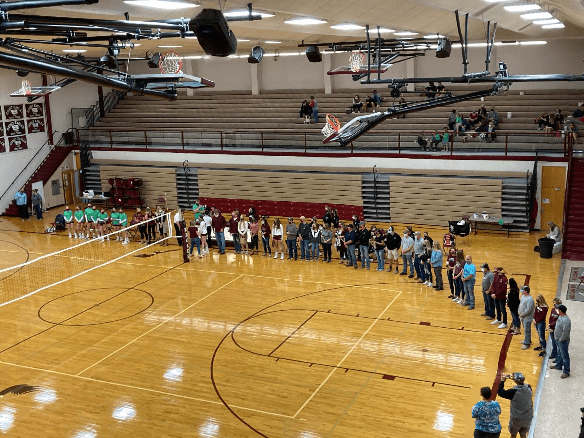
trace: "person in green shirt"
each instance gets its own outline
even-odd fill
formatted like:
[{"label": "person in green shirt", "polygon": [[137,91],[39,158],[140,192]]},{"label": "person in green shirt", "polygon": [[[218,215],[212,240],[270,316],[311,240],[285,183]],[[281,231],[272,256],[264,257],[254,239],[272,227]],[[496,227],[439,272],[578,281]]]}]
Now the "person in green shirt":
[{"label": "person in green shirt", "polygon": [[98,234],[101,241],[102,241],[106,238],[108,241],[110,236],[106,236],[106,224],[109,218],[108,214],[107,214],[103,208],[102,208],[97,215]]},{"label": "person in green shirt", "polygon": [[197,198],[194,203],[192,208],[194,213],[195,221],[198,220],[200,221],[201,217],[202,218],[205,208],[205,206],[199,204],[199,200]]},{"label": "person in green shirt", "polygon": [[122,239],[123,239],[122,243],[125,244],[129,244],[129,240],[127,235],[127,231],[124,230],[127,226],[127,215],[121,208],[118,216],[119,220],[119,225],[124,229],[122,232]]},{"label": "person in green shirt", "polygon": [[70,210],[69,206],[66,206],[64,211],[63,214],[65,221],[66,227],[69,233],[69,238],[72,238],[74,233],[76,238],[78,237],[74,231],[73,214],[72,210]]},{"label": "person in green shirt", "polygon": [[77,205],[74,213],[74,217],[76,222],[76,229],[77,233],[75,235],[76,238],[80,238],[83,239],[84,237],[84,229],[86,220],[83,210],[78,206]]},{"label": "person in green shirt", "polygon": [[93,238],[97,238],[98,236],[98,228],[99,228],[98,224],[98,220],[99,210],[98,210],[96,205],[92,205],[92,209],[90,212],[91,219],[91,223],[90,226],[93,227]]},{"label": "person in green shirt", "polygon": [[448,131],[448,128],[444,127],[444,132],[442,136],[442,141],[443,151],[449,150],[448,149],[449,145],[449,141],[450,135]]},{"label": "person in green shirt", "polygon": [[85,227],[86,231],[85,234],[85,238],[88,239],[90,238],[92,224],[93,220],[92,205],[88,204],[84,211],[85,217]]},{"label": "person in green shirt", "polygon": [[118,213],[115,207],[111,209],[111,212],[110,216],[112,228],[114,233],[116,233],[116,241],[120,241],[121,239],[121,234],[118,232],[120,228],[119,221],[119,214],[121,213]]}]

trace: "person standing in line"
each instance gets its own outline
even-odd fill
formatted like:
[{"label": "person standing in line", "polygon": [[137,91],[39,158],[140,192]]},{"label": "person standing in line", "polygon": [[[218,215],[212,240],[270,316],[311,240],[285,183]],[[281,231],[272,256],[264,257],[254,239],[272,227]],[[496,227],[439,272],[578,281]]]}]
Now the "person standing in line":
[{"label": "person standing in line", "polygon": [[464,306],[468,306],[468,310],[473,310],[475,307],[475,302],[474,289],[476,278],[476,267],[472,262],[472,258],[469,254],[465,258],[465,264],[463,270],[462,279],[464,287],[466,298],[462,305]]},{"label": "person standing in line", "polygon": [[[485,311],[480,316],[486,316],[488,320],[494,319],[495,310],[494,309],[494,301],[491,295],[492,287],[494,279],[494,273],[490,269],[488,263],[485,263],[480,266],[483,273],[483,279],[481,284],[483,297],[484,301]],[[499,321],[495,321],[494,323],[500,323]]]},{"label": "person standing in line", "polygon": [[21,190],[17,192],[14,198],[15,201],[18,209],[19,215],[22,221],[28,220],[29,216],[27,202],[27,196],[24,190],[24,188],[21,189]]},{"label": "person standing in line", "polygon": [[88,239],[90,238],[91,229],[92,225],[92,206],[89,202],[84,210],[85,220],[85,238]]},{"label": "person standing in line", "polygon": [[241,249],[239,229],[240,218],[237,211],[233,211],[231,214],[231,217],[228,222],[229,227],[229,231],[232,236],[234,245],[234,250],[235,254],[241,253]]},{"label": "person standing in line", "polygon": [[237,228],[239,236],[239,240],[241,247],[241,252],[247,254],[249,253],[248,244],[249,227],[249,223],[243,215],[239,217],[239,222]]},{"label": "person standing in line", "polygon": [[421,237],[421,233],[417,231],[414,234],[415,237],[413,250],[414,254],[414,267],[419,283],[426,283],[425,273],[423,267],[420,262],[421,262],[421,258],[424,253],[425,249],[425,244]]},{"label": "person standing in line", "polygon": [[443,291],[443,280],[442,273],[443,259],[443,255],[440,243],[436,241],[433,244],[433,248],[430,261],[432,268],[434,272],[435,282],[434,288],[439,291]]},{"label": "person standing in line", "polygon": [[91,217],[91,223],[93,224],[94,230],[94,238],[98,238],[98,228],[99,228],[98,224],[99,210],[98,211],[96,204],[92,205],[92,210],[90,211]]},{"label": "person standing in line", "polygon": [[32,194],[31,200],[33,208],[33,210],[36,215],[36,219],[41,220],[43,219],[42,210],[43,199],[37,189],[33,189]]},{"label": "person standing in line", "polygon": [[98,227],[98,231],[99,239],[103,242],[105,237],[109,242],[109,236],[105,236],[107,235],[105,228],[109,217],[106,211],[102,208],[99,212],[97,221]]},{"label": "person standing in line", "polygon": [[533,417],[533,393],[530,385],[525,385],[525,376],[521,373],[514,373],[512,376],[513,380],[517,385],[508,390],[503,389],[507,377],[502,374],[497,393],[501,397],[510,400],[510,410],[509,431],[512,438],[516,438],[518,433],[521,438],[526,438],[530,428]]},{"label": "person standing in line", "polygon": [[359,247],[359,251],[361,258],[362,265],[360,269],[365,269],[370,270],[369,244],[371,239],[371,232],[366,228],[366,224],[364,221],[360,223],[358,235],[356,236]]},{"label": "person standing in line", "polygon": [[307,222],[305,216],[301,215],[300,218],[300,223],[298,227],[298,240],[300,248],[300,260],[305,260],[310,261],[310,242],[311,226]]},{"label": "person standing in line", "polygon": [[286,227],[286,242],[288,250],[289,255],[288,260],[297,260],[298,256],[297,247],[296,243],[298,239],[298,228],[294,222],[292,217],[288,217],[288,224]]},{"label": "person standing in line", "polygon": [[275,254],[274,259],[278,259],[278,253],[281,252],[281,260],[283,260],[285,252],[283,245],[283,237],[284,233],[283,226],[280,222],[280,218],[275,218],[272,229],[272,234],[273,240],[272,242],[275,250]]},{"label": "person standing in line", "polygon": [[214,231],[217,242],[219,253],[221,255],[225,254],[225,242],[224,229],[228,223],[218,209],[215,209],[213,213],[212,224],[213,231]]},{"label": "person standing in line", "polygon": [[257,220],[254,216],[250,216],[249,228],[251,236],[251,256],[259,252],[259,224]]},{"label": "person standing in line", "polygon": [[76,230],[75,237],[78,238],[83,239],[84,237],[85,222],[86,220],[83,210],[78,206],[77,205],[74,214],[74,216],[76,224]]},{"label": "person standing in line", "polygon": [[456,250],[456,263],[453,272],[453,278],[455,289],[455,296],[452,301],[458,304],[462,304],[465,297],[464,284],[462,280],[463,270],[465,263],[465,259],[463,250]]},{"label": "person standing in line", "polygon": [[333,233],[331,229],[331,224],[325,223],[324,227],[321,234],[321,238],[323,249],[324,259],[323,257],[323,262],[331,262],[332,253],[332,249]]},{"label": "person standing in line", "polygon": [[116,233],[116,241],[120,241],[120,234],[118,232],[120,227],[119,224],[119,214],[116,208],[112,207],[110,216],[112,229],[114,233]]},{"label": "person standing in line", "polygon": [[[157,220],[159,231],[160,238],[161,242],[161,246],[167,246],[169,241],[165,238],[169,235],[169,222],[168,224],[166,213],[163,207],[159,207],[157,214]],[[121,214],[122,210],[120,207],[119,211]],[[121,240],[121,235],[120,238]]]},{"label": "person standing in line", "polygon": [[556,364],[550,368],[559,370],[563,369],[562,380],[570,376],[570,364],[569,349],[571,326],[571,321],[567,314],[567,308],[563,305],[559,305],[557,309],[559,314],[555,327],[554,334],[558,347]]},{"label": "person standing in line", "polygon": [[387,249],[389,265],[387,272],[393,272],[393,262],[395,261],[396,265],[395,274],[399,274],[399,250],[401,246],[401,237],[394,231],[394,227],[390,226],[387,233],[386,238],[385,245]]},{"label": "person standing in line", "polygon": [[68,207],[70,206],[65,206],[64,212],[63,213],[63,217],[64,217],[67,230],[68,230],[69,238],[72,238],[74,233],[75,234],[75,238],[77,238],[77,234],[75,233],[74,232],[74,217],[73,211]]},{"label": "person standing in line", "polygon": [[263,252],[263,257],[271,257],[271,250],[270,241],[271,231],[270,227],[266,218],[262,218],[261,226],[260,231],[262,239],[264,254]]},{"label": "person standing in line", "polygon": [[520,302],[520,294],[518,286],[514,278],[509,278],[509,289],[507,299],[507,305],[511,314],[513,323],[511,330],[513,335],[517,335],[521,334],[521,322],[519,316],[518,310]]},{"label": "person standing in line", "polygon": [[540,343],[540,347],[535,347],[534,350],[541,351],[538,356],[545,356],[546,349],[547,345],[546,340],[546,319],[548,310],[548,306],[544,298],[541,294],[536,297],[536,305],[534,313],[534,320]]},{"label": "person standing in line", "polygon": [[475,404],[472,409],[472,416],[475,420],[475,429],[473,437],[476,438],[499,438],[502,428],[499,420],[499,416],[501,413],[501,408],[498,402],[494,400],[491,400],[492,392],[490,387],[483,387],[479,390],[483,399]]},{"label": "person standing in line", "polygon": [[498,329],[503,329],[507,327],[507,314],[506,310],[507,288],[508,281],[503,269],[500,266],[496,271],[491,289],[491,294],[490,296],[494,301],[496,312],[496,320],[490,323],[494,325],[499,324]]},{"label": "person standing in line", "polygon": [[347,230],[344,237],[345,247],[346,245],[347,256],[348,262],[346,266],[349,267],[353,267],[356,269],[358,268],[355,253],[355,246],[357,238],[354,228],[353,224],[349,223],[347,226]]},{"label": "person standing in line", "polygon": [[335,241],[335,245],[339,254],[340,262],[338,263],[344,263],[347,258],[346,253],[346,247],[344,237],[345,231],[345,227],[343,222],[339,222],[336,228],[335,236],[336,240]]},{"label": "person standing in line", "polygon": [[197,246],[198,256],[201,257],[200,238],[198,232],[198,225],[200,225],[199,221],[192,220],[189,225],[188,230],[190,240],[189,257],[193,257],[194,247]]},{"label": "person standing in line", "polygon": [[201,254],[203,256],[209,253],[207,243],[207,228],[205,223],[202,219],[202,216],[201,218],[198,222],[198,232],[200,239]]},{"label": "person standing in line", "polygon": [[148,220],[147,225],[147,232],[148,244],[150,244],[156,242],[156,214],[149,208],[151,207],[147,207],[146,212],[145,219]]},{"label": "person standing in line", "polygon": [[122,232],[123,238],[124,239],[122,243],[122,244],[126,245],[130,243],[128,236],[127,231],[125,230],[128,224],[127,217],[127,215],[124,210],[120,208],[119,214],[119,218],[120,224],[123,230]]},{"label": "person standing in line", "polygon": [[212,217],[210,212],[206,210],[205,210],[204,214],[202,218],[207,229],[207,240],[206,238],[207,246],[207,252],[209,251],[208,250],[211,246],[211,242],[212,222]]},{"label": "person standing in line", "polygon": [[552,342],[552,351],[549,358],[552,359],[557,359],[557,343],[555,339],[555,326],[559,315],[557,307],[563,303],[560,298],[554,298],[553,302],[553,306],[550,313],[548,324],[550,334],[550,338]]},{"label": "person standing in line", "polygon": [[321,231],[316,223],[312,222],[312,226],[309,230],[310,233],[309,238],[309,247],[310,251],[307,254],[307,261],[313,260],[314,261],[318,261],[320,254]]},{"label": "person standing in line", "polygon": [[385,240],[386,238],[383,233],[383,230],[377,228],[375,239],[374,238],[375,244],[375,250],[378,266],[376,270],[379,271],[384,271],[385,253]]},{"label": "person standing in line", "polygon": [[310,102],[309,104],[312,109],[314,120],[315,124],[318,123],[318,117],[319,119],[318,112],[319,110],[317,101],[313,96],[310,97]]},{"label": "person standing in line", "polygon": [[530,294],[530,286],[525,286],[520,289],[523,295],[518,308],[518,314],[522,322],[525,331],[524,335],[524,339],[522,342],[522,349],[529,349],[531,342],[531,325],[533,321],[533,317],[535,309],[535,306],[533,298]]},{"label": "person standing in line", "polygon": [[[138,224],[138,229],[140,233],[141,244],[147,243],[147,226],[145,222],[145,216],[142,212],[141,208],[137,208],[132,218],[131,225]],[[178,245],[182,247],[182,239],[180,231],[180,222],[184,220],[182,213],[182,209],[179,209],[174,218],[175,228],[177,232],[177,237]]]},{"label": "person standing in line", "polygon": [[447,277],[449,285],[450,293],[449,298],[454,300],[456,296],[455,293],[454,280],[453,278],[454,268],[456,264],[456,252],[455,248],[451,247],[448,252],[446,269],[447,271]]},{"label": "person standing in line", "polygon": [[400,275],[407,275],[407,269],[408,263],[410,268],[410,274],[407,278],[414,278],[413,250],[414,246],[414,239],[410,235],[408,231],[405,231],[401,240],[401,245],[402,259],[403,269]]}]

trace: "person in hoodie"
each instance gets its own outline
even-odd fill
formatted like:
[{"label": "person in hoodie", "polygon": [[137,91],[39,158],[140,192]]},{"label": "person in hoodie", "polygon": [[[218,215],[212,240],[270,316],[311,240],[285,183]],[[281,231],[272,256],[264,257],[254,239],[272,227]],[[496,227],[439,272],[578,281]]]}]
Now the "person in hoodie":
[{"label": "person in hoodie", "polygon": [[530,286],[525,286],[521,288],[522,296],[518,309],[518,313],[525,331],[524,335],[524,339],[522,343],[522,349],[529,349],[531,342],[531,327],[533,320],[535,308],[534,298],[530,294]]},{"label": "person in hoodie", "polygon": [[506,379],[505,375],[501,376],[501,380],[497,392],[498,396],[510,400],[510,408],[509,431],[512,438],[516,438],[518,433],[521,438],[526,438],[530,428],[533,417],[533,394],[531,386],[525,384],[525,376],[521,373],[513,373],[512,378],[516,384],[513,388],[506,390],[504,388]]}]

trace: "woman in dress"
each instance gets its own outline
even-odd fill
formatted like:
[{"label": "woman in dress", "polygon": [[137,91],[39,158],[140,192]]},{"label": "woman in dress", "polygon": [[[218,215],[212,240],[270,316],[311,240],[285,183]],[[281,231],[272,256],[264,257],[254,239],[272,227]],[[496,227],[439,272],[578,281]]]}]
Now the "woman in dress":
[{"label": "woman in dress", "polygon": [[271,250],[270,241],[271,231],[270,227],[266,218],[263,218],[262,220],[260,232],[261,233],[264,252],[263,256],[266,257],[271,257]]},{"label": "woman in dress", "polygon": [[512,333],[518,335],[521,333],[520,329],[521,325],[519,316],[518,312],[518,308],[520,303],[520,294],[518,286],[514,278],[510,278],[508,283],[509,285],[509,289],[507,297],[507,305],[512,316],[512,325],[511,329]]},{"label": "woman in dress", "polygon": [[272,229],[273,245],[275,252],[274,260],[278,258],[278,253],[282,254],[281,255],[281,259],[284,260],[283,237],[284,232],[282,224],[280,222],[279,218],[275,218]]}]

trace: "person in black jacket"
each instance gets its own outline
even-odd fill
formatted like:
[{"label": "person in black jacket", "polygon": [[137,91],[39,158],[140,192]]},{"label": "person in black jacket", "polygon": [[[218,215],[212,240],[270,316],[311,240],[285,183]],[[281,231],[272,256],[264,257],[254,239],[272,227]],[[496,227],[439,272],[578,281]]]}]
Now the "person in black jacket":
[{"label": "person in black jacket", "polygon": [[301,260],[305,260],[310,261],[310,235],[311,225],[306,220],[304,216],[300,216],[300,224],[298,227],[298,234],[301,252]]},{"label": "person in black jacket", "polygon": [[399,275],[399,250],[401,246],[401,237],[394,231],[394,227],[390,226],[386,235],[386,246],[388,255],[389,267],[387,272],[393,272],[393,263],[395,259],[396,267],[395,273]]},{"label": "person in black jacket", "polygon": [[365,222],[361,222],[359,228],[357,235],[357,239],[362,263],[361,269],[367,268],[368,270],[370,269],[369,246],[371,237],[371,233],[366,227]]}]

